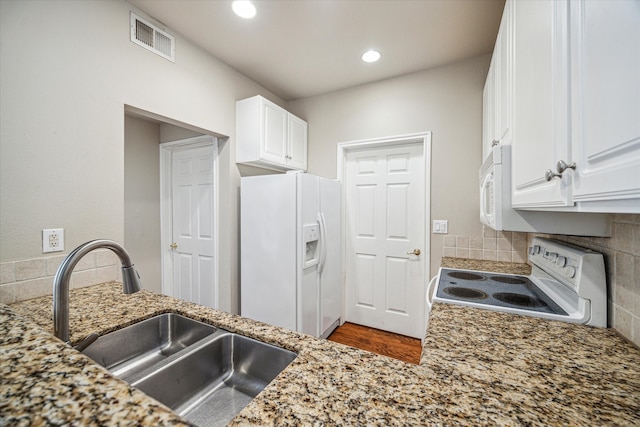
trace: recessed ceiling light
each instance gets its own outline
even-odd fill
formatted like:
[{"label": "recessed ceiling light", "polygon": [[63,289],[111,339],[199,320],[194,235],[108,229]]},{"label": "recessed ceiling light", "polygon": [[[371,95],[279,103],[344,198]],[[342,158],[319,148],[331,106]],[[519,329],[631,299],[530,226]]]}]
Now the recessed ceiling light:
[{"label": "recessed ceiling light", "polygon": [[379,60],[381,56],[380,52],[375,50],[368,50],[367,52],[363,53],[361,59],[365,62],[370,63],[375,62]]},{"label": "recessed ceiling light", "polygon": [[233,11],[239,16],[243,18],[248,19],[253,18],[256,14],[256,9],[254,5],[250,1],[246,0],[237,0],[232,2],[232,7]]}]

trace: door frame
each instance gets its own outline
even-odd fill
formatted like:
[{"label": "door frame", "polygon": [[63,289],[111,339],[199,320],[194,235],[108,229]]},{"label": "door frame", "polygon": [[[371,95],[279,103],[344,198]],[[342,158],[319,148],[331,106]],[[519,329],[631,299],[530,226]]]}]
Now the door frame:
[{"label": "door frame", "polygon": [[213,222],[212,226],[214,247],[213,265],[214,265],[213,283],[214,289],[214,308],[219,308],[220,299],[219,292],[219,220],[220,216],[219,201],[219,173],[218,160],[219,156],[218,149],[219,142],[217,137],[206,135],[173,141],[160,144],[160,190],[161,244],[161,268],[162,294],[174,296],[173,263],[173,252],[170,247],[172,240],[173,197],[172,192],[172,158],[174,152],[203,147],[211,146],[213,151],[213,191],[214,195],[213,202]]},{"label": "door frame", "polygon": [[[349,151],[366,149],[389,148],[401,145],[414,144],[421,144],[423,149],[423,170],[425,195],[424,202],[424,256],[424,272],[422,297],[426,296],[426,289],[430,276],[431,253],[430,226],[431,218],[430,214],[431,176],[431,130],[418,133],[370,139],[340,142],[337,145],[337,180],[341,182],[343,187],[342,195],[341,232],[341,248],[346,260],[346,225],[347,219],[345,181],[346,156]],[[341,325],[345,323],[346,305],[346,262],[343,262],[342,268],[343,296],[342,300]],[[422,313],[422,329],[424,329],[425,313]]]}]

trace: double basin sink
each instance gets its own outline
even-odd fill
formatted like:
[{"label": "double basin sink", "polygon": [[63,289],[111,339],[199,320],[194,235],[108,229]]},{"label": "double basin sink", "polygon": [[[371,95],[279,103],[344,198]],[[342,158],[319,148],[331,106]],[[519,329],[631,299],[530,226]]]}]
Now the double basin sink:
[{"label": "double basin sink", "polygon": [[100,337],[82,352],[120,378],[166,405],[189,421],[199,426],[212,426],[225,425],[296,358],[296,353],[224,330],[174,313],[159,315]]}]

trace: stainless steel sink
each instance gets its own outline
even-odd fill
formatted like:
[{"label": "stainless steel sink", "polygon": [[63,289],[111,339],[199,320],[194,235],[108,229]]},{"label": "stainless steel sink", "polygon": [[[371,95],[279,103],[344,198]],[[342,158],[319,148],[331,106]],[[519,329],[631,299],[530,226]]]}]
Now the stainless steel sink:
[{"label": "stainless steel sink", "polygon": [[178,414],[198,426],[224,426],[238,413],[284,369],[298,356],[293,352],[221,329],[175,314],[163,314],[100,337],[82,352],[116,375],[172,409]]},{"label": "stainless steel sink", "polygon": [[214,333],[217,329],[210,325],[187,318],[177,314],[169,313],[156,316],[100,337],[82,352],[123,380],[128,380],[138,373]]},{"label": "stainless steel sink", "polygon": [[236,334],[222,331],[205,344],[164,366],[158,370],[131,384],[170,407],[177,413],[198,426],[210,426],[225,425],[284,369],[295,359],[296,353]]}]

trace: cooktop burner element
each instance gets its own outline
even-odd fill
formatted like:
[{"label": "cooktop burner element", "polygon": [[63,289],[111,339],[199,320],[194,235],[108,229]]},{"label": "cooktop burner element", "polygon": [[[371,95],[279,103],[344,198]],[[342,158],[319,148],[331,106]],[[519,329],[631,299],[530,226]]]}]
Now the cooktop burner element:
[{"label": "cooktop burner element", "polygon": [[511,308],[536,312],[566,315],[567,313],[541,290],[527,276],[518,276],[472,271],[441,269],[444,274],[441,274],[436,295],[441,298],[461,302],[469,301],[482,306],[495,306],[507,309]]},{"label": "cooktop burner element", "polygon": [[548,305],[540,299],[526,295],[511,293],[506,293],[500,292],[498,293],[494,293],[492,296],[498,300],[508,304],[516,305],[522,307],[542,307]]},{"label": "cooktop burner element", "polygon": [[486,277],[482,275],[470,272],[464,271],[451,271],[447,273],[447,275],[454,278],[464,280],[471,280],[475,281],[486,280]]},{"label": "cooktop burner element", "polygon": [[444,293],[455,297],[469,299],[484,299],[489,298],[487,294],[479,290],[462,287],[447,287],[443,289]]}]

